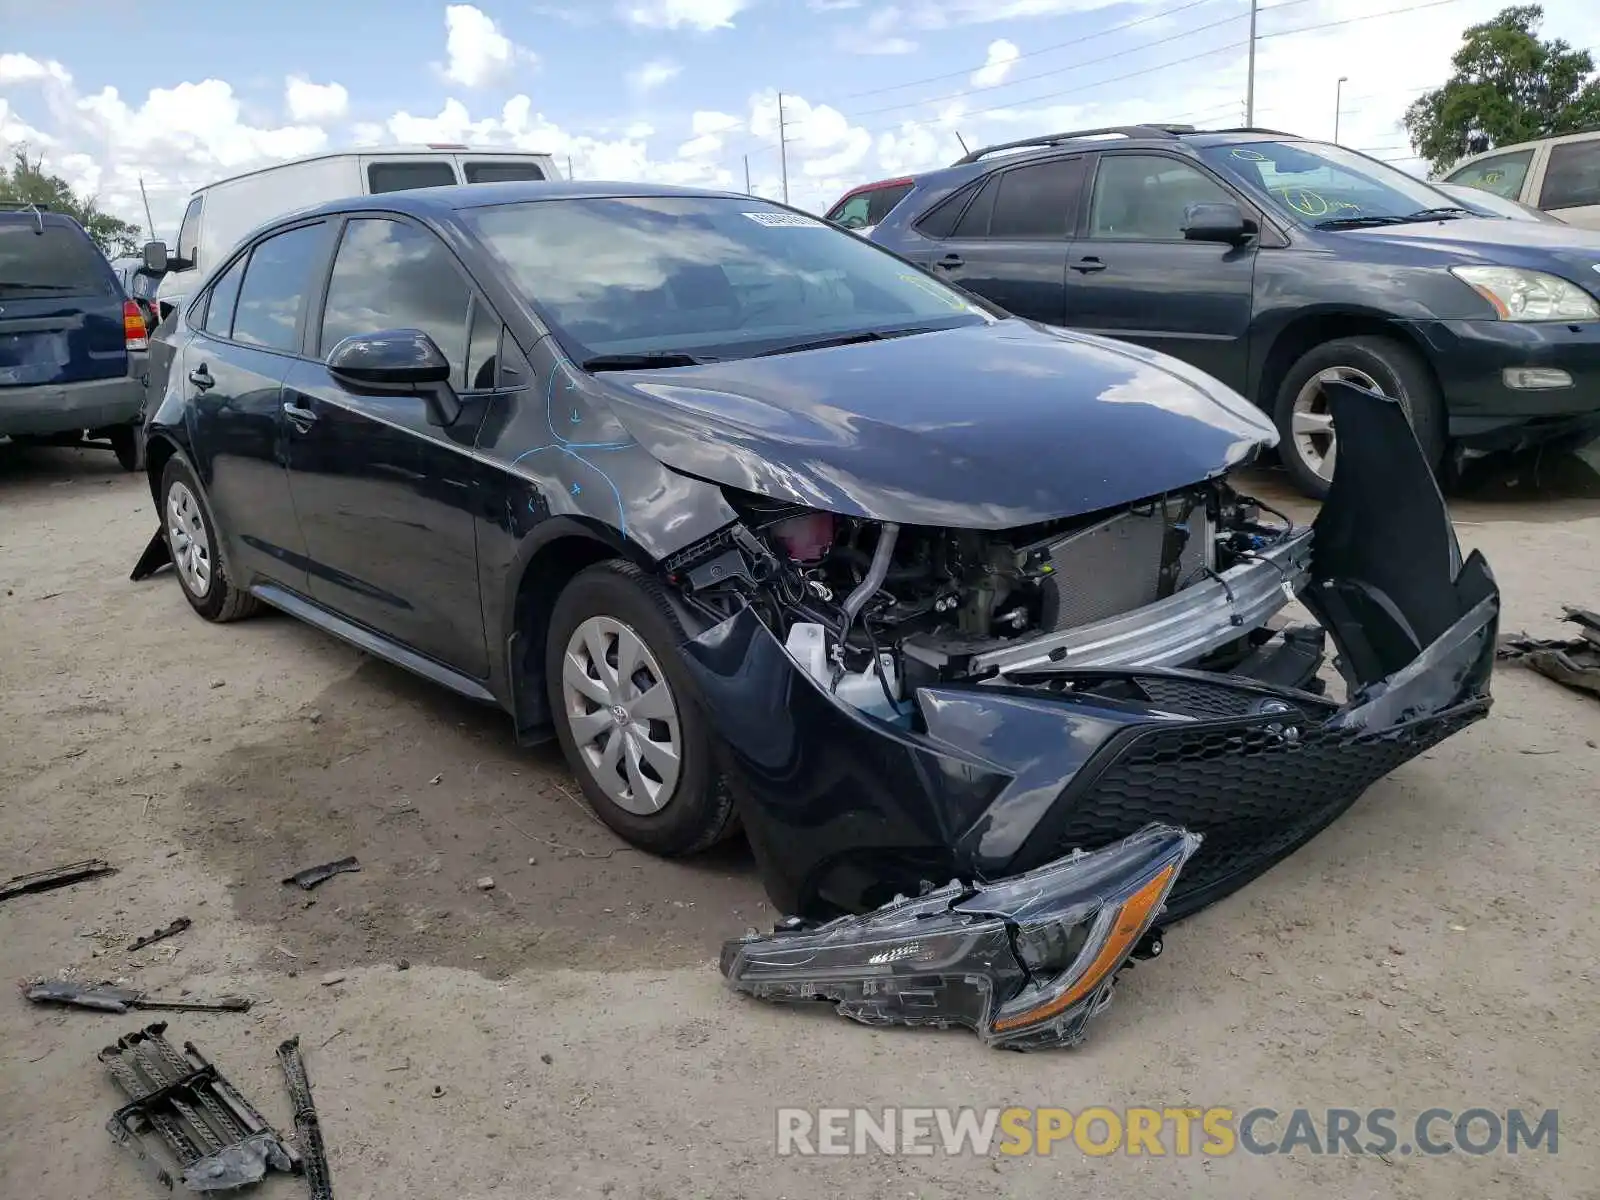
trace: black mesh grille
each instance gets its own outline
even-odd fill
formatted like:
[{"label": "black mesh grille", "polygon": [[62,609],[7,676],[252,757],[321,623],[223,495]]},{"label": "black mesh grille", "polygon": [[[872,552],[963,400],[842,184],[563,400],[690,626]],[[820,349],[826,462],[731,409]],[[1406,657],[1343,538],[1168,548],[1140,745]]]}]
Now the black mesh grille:
[{"label": "black mesh grille", "polygon": [[1129,835],[1151,820],[1174,824],[1202,834],[1205,840],[1179,879],[1168,906],[1171,917],[1185,915],[1248,881],[1327,825],[1382,776],[1484,715],[1488,701],[1477,701],[1385,733],[1373,734],[1294,723],[1293,715],[1274,721],[1253,716],[1248,723],[1155,727],[1133,738],[1080,794],[1063,798],[1069,813],[1057,836],[1053,856],[1101,846]]},{"label": "black mesh grille", "polygon": [[1138,687],[1157,705],[1192,716],[1203,718],[1222,718],[1244,716],[1265,700],[1273,700],[1286,705],[1293,714],[1303,719],[1322,720],[1334,709],[1333,704],[1322,706],[1284,696],[1266,696],[1234,686],[1214,684],[1199,680],[1168,676],[1141,675],[1134,677]]}]

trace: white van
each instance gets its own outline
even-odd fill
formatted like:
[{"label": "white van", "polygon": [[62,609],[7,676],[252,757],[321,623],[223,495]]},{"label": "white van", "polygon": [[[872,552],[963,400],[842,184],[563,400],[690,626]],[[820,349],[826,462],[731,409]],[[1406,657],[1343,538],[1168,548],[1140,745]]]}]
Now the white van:
[{"label": "white van", "polygon": [[1543,210],[1564,222],[1581,228],[1600,229],[1600,129],[1501,147],[1459,161],[1440,182],[1469,186]]},{"label": "white van", "polygon": [[322,153],[273,165],[210,184],[194,192],[182,219],[175,250],[171,255],[150,245],[155,258],[167,264],[155,297],[162,316],[182,300],[240,239],[260,224],[294,210],[341,198],[424,187],[561,178],[550,155],[473,149],[455,143]]}]

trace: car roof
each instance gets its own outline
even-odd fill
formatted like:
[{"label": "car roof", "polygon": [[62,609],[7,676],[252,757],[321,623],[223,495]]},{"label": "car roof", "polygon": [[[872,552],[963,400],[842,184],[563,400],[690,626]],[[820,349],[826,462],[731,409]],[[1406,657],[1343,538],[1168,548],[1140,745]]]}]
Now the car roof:
[{"label": "car roof", "polygon": [[1267,141],[1290,142],[1309,142],[1319,140],[1284,131],[1261,128],[1234,128],[1214,130],[1196,130],[1188,127],[1149,125],[1043,135],[1039,138],[978,149],[952,165],[920,173],[915,178],[919,183],[958,176],[975,178],[999,166],[1051,158],[1064,153],[1111,149],[1202,149]]},{"label": "car roof", "polygon": [[640,183],[548,180],[439,186],[374,194],[326,202],[294,213],[294,220],[323,215],[369,211],[401,212],[422,217],[443,215],[450,212],[522,202],[573,199],[676,197],[741,199],[766,205],[770,202],[746,195],[709,189]]},{"label": "car roof", "polygon": [[552,155],[545,151],[524,151],[511,147],[483,146],[449,143],[429,144],[365,145],[318,152],[272,163],[209,182],[191,192],[191,199],[220,186],[253,176],[271,173],[289,167],[327,160],[353,157],[414,158],[432,158],[461,156],[529,157],[551,159]]},{"label": "car roof", "polygon": [[87,235],[80,223],[68,214],[54,211],[46,207],[28,207],[5,205],[0,205],[0,221],[19,224],[24,223],[37,225],[41,220],[45,225],[72,228]]}]

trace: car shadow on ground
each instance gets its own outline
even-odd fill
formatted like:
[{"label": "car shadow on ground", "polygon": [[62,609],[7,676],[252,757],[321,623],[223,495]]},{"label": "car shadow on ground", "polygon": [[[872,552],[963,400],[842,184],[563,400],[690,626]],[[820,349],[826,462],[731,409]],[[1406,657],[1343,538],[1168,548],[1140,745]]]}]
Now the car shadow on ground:
[{"label": "car shadow on ground", "polygon": [[91,444],[75,447],[61,447],[21,445],[0,437],[0,501],[10,494],[20,494],[51,486],[90,482],[108,483],[129,477],[130,473],[123,470],[107,446]]},{"label": "car shadow on ground", "polygon": [[[438,963],[502,978],[532,965],[606,970],[701,963],[715,956],[722,939],[774,921],[742,837],[688,860],[665,861],[629,848],[590,813],[555,744],[518,748],[507,716],[456,696],[380,661],[368,659],[301,711],[266,727],[265,736],[228,751],[183,792],[183,840],[222,869],[241,917],[272,931],[260,965],[283,971],[318,971],[372,962]],[[309,894],[282,882],[292,872],[349,855],[360,859],[361,872],[336,876]]]}]

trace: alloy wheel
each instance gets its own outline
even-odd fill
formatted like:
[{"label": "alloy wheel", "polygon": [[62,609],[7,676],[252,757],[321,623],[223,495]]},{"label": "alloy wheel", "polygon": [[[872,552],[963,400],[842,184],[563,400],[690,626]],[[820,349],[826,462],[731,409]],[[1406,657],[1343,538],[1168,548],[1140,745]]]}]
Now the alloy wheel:
[{"label": "alloy wheel", "polygon": [[171,553],[176,567],[188,591],[197,599],[203,599],[210,590],[213,566],[210,546],[198,500],[190,489],[182,482],[174,482],[169,489],[167,500],[167,529]]},{"label": "alloy wheel", "polygon": [[1384,389],[1367,373],[1356,368],[1344,366],[1334,366],[1318,372],[1305,382],[1295,399],[1292,416],[1292,431],[1296,451],[1307,468],[1326,481],[1332,480],[1337,458],[1337,441],[1332,418],[1322,386],[1326,382],[1347,382],[1373,392],[1383,393]]},{"label": "alloy wheel", "polygon": [[585,619],[570,636],[563,657],[561,686],[566,718],[580,759],[604,794],[623,810],[641,817],[657,813],[671,801],[681,768],[682,738],[676,701],[658,661],[638,633],[627,624],[605,615]]}]

